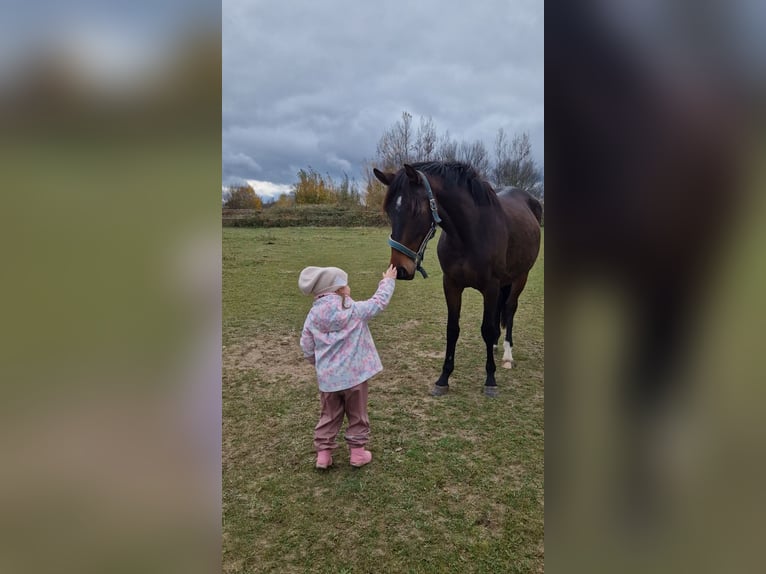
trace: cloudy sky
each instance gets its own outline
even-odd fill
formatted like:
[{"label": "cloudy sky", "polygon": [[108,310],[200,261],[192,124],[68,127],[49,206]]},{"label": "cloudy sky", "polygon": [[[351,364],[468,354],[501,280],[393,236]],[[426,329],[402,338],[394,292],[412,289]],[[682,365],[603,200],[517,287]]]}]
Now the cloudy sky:
[{"label": "cloudy sky", "polygon": [[499,127],[511,135],[528,131],[537,163],[543,165],[543,0],[484,0],[472,3],[450,0],[396,1],[373,3],[350,0],[297,1],[255,0],[223,0],[223,186],[246,181],[288,186],[296,181],[296,171],[309,166],[338,178],[344,172],[359,180],[362,161],[373,158],[381,135],[399,119],[404,110],[411,112],[415,126],[421,117],[431,117],[440,136],[447,130],[456,141],[482,140],[490,152]]}]

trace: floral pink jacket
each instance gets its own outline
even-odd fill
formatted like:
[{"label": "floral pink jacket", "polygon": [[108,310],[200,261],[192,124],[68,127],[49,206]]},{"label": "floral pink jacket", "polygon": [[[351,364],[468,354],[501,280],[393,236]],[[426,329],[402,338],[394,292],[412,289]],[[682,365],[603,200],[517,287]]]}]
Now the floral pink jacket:
[{"label": "floral pink jacket", "polygon": [[320,391],[327,392],[339,391],[353,387],[365,381],[382,370],[382,365],[367,324],[370,319],[385,309],[389,303],[395,287],[395,279],[384,278],[380,282],[376,292],[368,301],[354,302],[350,297],[346,297],[346,309],[342,308],[342,297],[334,293],[320,296],[316,298],[304,324],[300,344],[305,357],[310,360],[313,356]]}]

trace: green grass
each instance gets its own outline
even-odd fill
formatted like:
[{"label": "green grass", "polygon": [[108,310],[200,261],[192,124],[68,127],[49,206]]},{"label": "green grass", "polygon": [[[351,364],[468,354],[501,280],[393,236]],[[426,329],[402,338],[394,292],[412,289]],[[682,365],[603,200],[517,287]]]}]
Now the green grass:
[{"label": "green grass", "polygon": [[311,303],[297,288],[298,273],[306,265],[335,265],[347,270],[354,299],[371,297],[388,262],[387,228],[290,228],[268,229],[228,228],[223,230],[223,391],[224,441],[223,490],[224,570],[228,572],[543,572],[543,446],[543,251],[532,272],[517,313],[513,370],[497,369],[500,397],[494,400],[483,397],[484,351],[480,334],[481,296],[474,290],[465,291],[455,370],[449,395],[435,399],[428,394],[441,369],[445,339],[446,311],[434,239],[424,263],[430,278],[398,283],[390,307],[369,324],[385,369],[371,381],[369,403],[374,461],[363,469],[351,469],[343,441],[328,472],[314,471],[313,429],[318,417],[318,392],[312,367],[303,361],[299,346],[300,330]]}]

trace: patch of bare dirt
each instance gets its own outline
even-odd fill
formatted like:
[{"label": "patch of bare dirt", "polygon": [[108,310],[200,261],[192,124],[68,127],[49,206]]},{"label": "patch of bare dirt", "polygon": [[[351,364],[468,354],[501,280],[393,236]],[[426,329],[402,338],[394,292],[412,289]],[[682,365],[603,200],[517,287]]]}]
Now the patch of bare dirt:
[{"label": "patch of bare dirt", "polygon": [[444,359],[444,351],[416,351],[416,355],[423,358],[436,359]]},{"label": "patch of bare dirt", "polygon": [[239,371],[258,370],[267,375],[288,375],[298,377],[309,377],[314,376],[314,367],[304,359],[297,338],[293,335],[280,335],[276,336],[272,335],[262,339],[255,339],[239,344],[226,346],[223,350],[223,371]]}]

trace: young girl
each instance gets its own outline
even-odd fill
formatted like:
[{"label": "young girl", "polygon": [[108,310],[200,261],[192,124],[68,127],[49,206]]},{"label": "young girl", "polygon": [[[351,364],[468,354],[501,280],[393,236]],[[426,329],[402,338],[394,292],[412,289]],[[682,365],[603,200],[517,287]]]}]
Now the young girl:
[{"label": "young girl", "polygon": [[350,450],[350,464],[357,468],[371,462],[372,454],[364,448],[369,439],[369,421],[367,411],[368,380],[383,369],[367,324],[369,320],[387,307],[395,287],[396,269],[391,265],[384,273],[376,292],[368,301],[355,302],[350,296],[351,291],[344,271],[335,267],[307,267],[300,273],[299,286],[304,295],[314,295],[313,305],[305,321],[300,342],[304,357],[315,365],[320,393],[321,417],[315,428],[314,445],[317,452],[316,468],[325,469],[332,465],[332,451],[337,447],[336,438],[345,416],[349,419],[345,438]]}]

